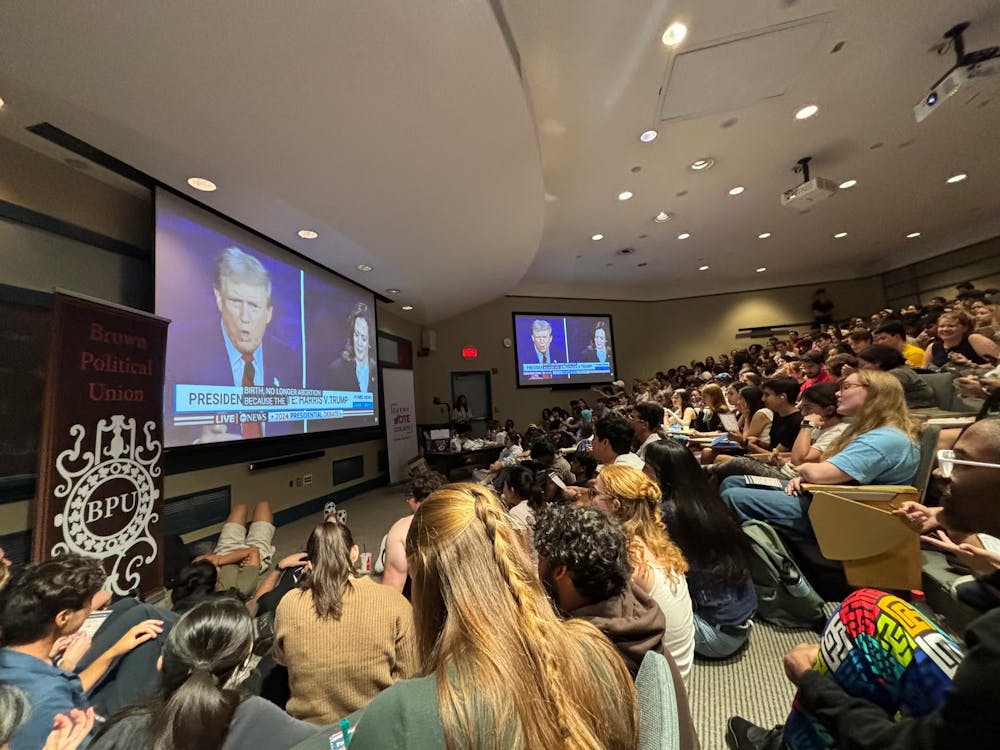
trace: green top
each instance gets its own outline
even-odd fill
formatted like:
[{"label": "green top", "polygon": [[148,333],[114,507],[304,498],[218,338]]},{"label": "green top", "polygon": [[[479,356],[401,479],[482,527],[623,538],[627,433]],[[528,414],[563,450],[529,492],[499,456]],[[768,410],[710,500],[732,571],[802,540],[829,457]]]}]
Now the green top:
[{"label": "green top", "polygon": [[[429,676],[405,680],[396,683],[377,695],[365,708],[347,718],[355,729],[349,744],[349,750],[377,749],[382,750],[422,749],[435,750],[445,747],[445,735],[437,701],[436,676]],[[296,745],[292,750],[330,750],[329,736],[323,734]],[[339,731],[339,727],[334,726],[334,732]]]}]

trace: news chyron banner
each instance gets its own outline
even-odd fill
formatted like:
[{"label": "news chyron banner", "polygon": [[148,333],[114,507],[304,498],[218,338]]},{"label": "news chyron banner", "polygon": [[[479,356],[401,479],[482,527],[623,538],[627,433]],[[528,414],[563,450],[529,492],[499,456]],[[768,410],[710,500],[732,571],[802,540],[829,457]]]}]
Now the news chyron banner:
[{"label": "news chyron banner", "polygon": [[244,425],[258,423],[306,422],[314,420],[374,415],[374,394],[370,393],[270,386],[218,386],[178,384],[174,386],[175,400],[175,414],[173,421],[174,426],[211,425]]},{"label": "news chyron banner", "polygon": [[419,454],[416,421],[413,371],[407,369],[383,368],[381,372],[386,419],[387,451],[391,484],[406,480],[408,476],[407,463]]},{"label": "news chyron banner", "polygon": [[163,589],[162,531],[163,517],[162,397],[168,321],[147,313],[59,291],[54,296],[53,324],[43,406],[38,487],[35,505],[32,554],[36,561],[71,553],[99,559],[108,573],[108,589],[119,596],[137,590],[149,594]]}]

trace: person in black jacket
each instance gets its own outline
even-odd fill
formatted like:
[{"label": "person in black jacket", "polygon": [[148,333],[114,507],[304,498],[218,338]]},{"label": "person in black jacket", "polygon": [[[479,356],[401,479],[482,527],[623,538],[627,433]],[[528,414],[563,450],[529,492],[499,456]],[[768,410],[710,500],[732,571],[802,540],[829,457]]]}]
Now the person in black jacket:
[{"label": "person in black jacket", "polygon": [[[737,749],[849,747],[853,750],[971,750],[996,747],[1000,732],[1000,679],[1000,607],[975,620],[966,633],[967,652],[963,657],[955,644],[909,605],[895,597],[871,590],[852,593],[830,620],[819,645],[805,644],[793,648],[784,659],[786,676],[799,688],[786,726],[767,731],[737,716],[728,720],[727,746]],[[970,425],[956,443],[952,455],[938,456],[941,473],[950,479],[950,493],[937,520],[950,532],[1000,534],[1000,418],[989,418]],[[925,528],[928,521],[918,510],[906,509],[915,526]],[[1000,571],[981,579],[989,587],[1000,585]],[[989,552],[962,550],[980,556],[1000,564]],[[856,647],[863,637],[864,648]]]}]

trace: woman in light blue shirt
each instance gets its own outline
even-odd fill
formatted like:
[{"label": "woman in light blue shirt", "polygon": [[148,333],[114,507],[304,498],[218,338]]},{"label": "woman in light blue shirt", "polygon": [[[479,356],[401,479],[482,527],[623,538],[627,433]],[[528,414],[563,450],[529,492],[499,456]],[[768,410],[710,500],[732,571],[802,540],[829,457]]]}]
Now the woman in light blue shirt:
[{"label": "woman in light blue shirt", "polygon": [[727,477],[721,485],[722,497],[741,522],[753,519],[765,521],[776,527],[786,527],[814,538],[808,516],[810,496],[802,490],[802,483],[831,485],[844,484],[871,484],[908,485],[913,483],[921,457],[915,439],[917,430],[911,420],[901,383],[891,373],[875,370],[861,370],[848,376],[841,384],[838,396],[838,413],[852,420],[850,426],[828,449],[825,461],[797,466],[798,476],[782,485],[784,494],[775,490],[748,487],[744,476]]}]

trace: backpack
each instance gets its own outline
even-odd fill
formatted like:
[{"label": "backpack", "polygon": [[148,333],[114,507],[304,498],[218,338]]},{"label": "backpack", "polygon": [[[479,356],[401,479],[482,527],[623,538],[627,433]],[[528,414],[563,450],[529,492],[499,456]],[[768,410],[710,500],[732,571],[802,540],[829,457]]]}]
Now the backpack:
[{"label": "backpack", "polygon": [[762,620],[778,626],[796,628],[820,628],[826,619],[823,610],[824,602],[810,584],[792,558],[775,530],[765,522],[750,519],[742,524],[743,533],[748,537],[752,549],[751,574],[758,600],[757,614]]}]

